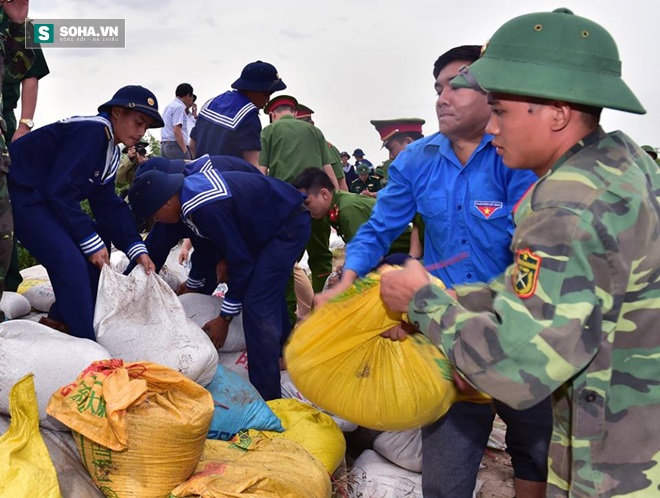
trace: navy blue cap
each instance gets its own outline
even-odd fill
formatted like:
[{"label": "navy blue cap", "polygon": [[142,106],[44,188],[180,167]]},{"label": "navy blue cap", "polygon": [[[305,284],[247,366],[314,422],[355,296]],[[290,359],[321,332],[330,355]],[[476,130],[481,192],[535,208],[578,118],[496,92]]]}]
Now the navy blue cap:
[{"label": "navy blue cap", "polygon": [[184,174],[169,174],[156,170],[150,170],[136,177],[129,191],[128,197],[133,213],[138,217],[144,219],[149,219],[171,198],[179,191],[184,180]]},{"label": "navy blue cap", "polygon": [[349,152],[343,151],[340,153],[340,157],[346,157],[350,158],[350,154],[347,153]]},{"label": "navy blue cap", "polygon": [[353,156],[359,157],[363,157],[365,155],[362,149],[358,148],[356,148],[353,153]]},{"label": "navy blue cap", "polygon": [[129,85],[121,88],[115,93],[111,99],[98,107],[98,112],[109,112],[112,107],[116,106],[131,109],[151,117],[154,121],[149,128],[156,128],[164,126],[163,120],[158,111],[158,103],[156,97],[150,90],[138,85]]},{"label": "navy blue cap", "polygon": [[147,171],[156,170],[169,174],[183,174],[186,162],[183,160],[176,159],[172,160],[162,157],[157,156],[149,159],[140,165],[136,171],[135,177],[137,177],[147,172]]},{"label": "navy blue cap", "polygon": [[267,62],[257,61],[249,64],[243,69],[240,78],[235,81],[231,86],[235,89],[248,91],[267,92],[272,92],[284,90],[287,87],[279,76],[276,68]]}]

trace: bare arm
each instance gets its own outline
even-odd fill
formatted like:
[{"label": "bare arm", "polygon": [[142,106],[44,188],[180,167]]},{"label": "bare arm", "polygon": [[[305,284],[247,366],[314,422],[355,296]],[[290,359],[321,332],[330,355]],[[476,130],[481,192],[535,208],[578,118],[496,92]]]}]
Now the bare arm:
[{"label": "bare arm", "polygon": [[[21,85],[21,119],[28,119],[33,120],[36,108],[38,92],[38,80],[35,76],[22,80]],[[26,124],[19,122],[16,130],[12,138],[12,141],[17,139],[28,133],[30,130]]]}]

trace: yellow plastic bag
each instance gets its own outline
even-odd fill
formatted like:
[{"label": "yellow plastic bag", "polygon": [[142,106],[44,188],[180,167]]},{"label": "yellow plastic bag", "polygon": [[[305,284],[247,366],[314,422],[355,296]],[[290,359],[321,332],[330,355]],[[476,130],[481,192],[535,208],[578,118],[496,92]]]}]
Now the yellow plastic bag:
[{"label": "yellow plastic bag", "polygon": [[61,498],[57,475],[48,451],[39,431],[39,417],[33,375],[29,374],[17,382],[11,389],[9,402],[11,419],[11,423],[6,433],[0,436],[0,496],[15,498]]},{"label": "yellow plastic bag", "polygon": [[294,331],[285,349],[285,357],[291,379],[305,397],[329,412],[356,424],[378,430],[405,430],[420,427],[436,420],[448,410],[457,394],[452,379],[452,367],[444,355],[422,333],[412,334],[404,341],[394,341],[381,337],[381,333],[403,321],[402,314],[388,311],[380,297],[380,274],[372,273],[355,283],[351,288],[316,311]]},{"label": "yellow plastic bag", "polygon": [[188,481],[176,487],[171,493],[170,498],[198,497],[211,498],[263,498],[267,497],[280,498],[330,498],[332,489],[329,475],[321,463],[296,442],[280,438],[274,439],[259,437],[250,438],[246,433],[240,433],[231,441],[207,440],[202,458],[195,472]]},{"label": "yellow plastic bag", "polygon": [[71,428],[83,463],[98,487],[108,496],[151,498],[165,497],[174,487],[183,482],[193,473],[200,459],[214,410],[212,396],[207,390],[173,369],[149,362],[125,364],[120,360],[103,360],[92,364],[71,384],[53,394],[46,411]]},{"label": "yellow plastic bag", "polygon": [[338,468],[344,457],[346,450],[346,441],[342,431],[330,416],[321,412],[312,406],[296,399],[277,399],[266,402],[281,422],[285,432],[249,430],[248,434],[252,437],[262,436],[269,438],[282,438],[294,441],[300,444],[323,464],[327,471],[331,474]]}]

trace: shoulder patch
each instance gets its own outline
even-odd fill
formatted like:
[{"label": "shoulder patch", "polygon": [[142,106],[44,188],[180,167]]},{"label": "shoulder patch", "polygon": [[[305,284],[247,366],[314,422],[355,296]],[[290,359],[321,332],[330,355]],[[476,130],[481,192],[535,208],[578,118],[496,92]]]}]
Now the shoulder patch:
[{"label": "shoulder patch", "polygon": [[512,276],[512,284],[515,292],[521,298],[528,298],[534,295],[537,285],[539,272],[541,266],[542,258],[528,249],[516,250],[515,261],[515,267]]},{"label": "shoulder patch", "polygon": [[481,201],[474,201],[474,205],[485,218],[487,219],[495,212],[503,207],[503,202]]}]

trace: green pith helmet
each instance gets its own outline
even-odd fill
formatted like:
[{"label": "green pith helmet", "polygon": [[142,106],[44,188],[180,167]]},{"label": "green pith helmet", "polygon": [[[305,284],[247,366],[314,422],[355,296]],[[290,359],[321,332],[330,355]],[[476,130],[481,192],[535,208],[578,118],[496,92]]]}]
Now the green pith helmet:
[{"label": "green pith helmet", "polygon": [[489,92],[504,93],[577,103],[599,108],[604,107],[640,114],[646,112],[639,101],[621,78],[621,63],[616,43],[608,32],[595,22],[575,15],[568,9],[562,8],[551,12],[535,13],[516,17],[499,28],[485,47],[481,57],[451,81],[451,85],[460,88],[473,88],[477,85]]}]

